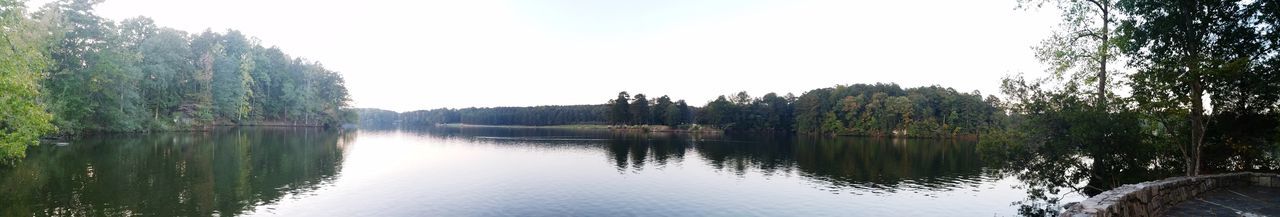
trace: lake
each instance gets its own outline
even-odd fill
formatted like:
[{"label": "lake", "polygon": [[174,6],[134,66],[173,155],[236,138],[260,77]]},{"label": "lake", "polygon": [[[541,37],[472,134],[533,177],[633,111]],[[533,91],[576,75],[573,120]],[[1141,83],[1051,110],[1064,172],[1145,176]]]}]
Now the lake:
[{"label": "lake", "polygon": [[[379,130],[327,130],[303,128],[236,128],[202,132],[91,136],[73,140],[67,145],[47,144],[31,148],[23,161],[0,169],[0,216],[133,215],[183,216],[234,215],[263,216],[1016,216],[1025,204],[1057,206],[1061,201],[1035,201],[1021,180],[985,163],[975,141],[939,139],[837,138],[758,135],[698,135],[663,133],[626,133],[603,131],[533,128],[451,128]],[[1085,196],[1061,192],[1062,201],[1077,201]]]}]

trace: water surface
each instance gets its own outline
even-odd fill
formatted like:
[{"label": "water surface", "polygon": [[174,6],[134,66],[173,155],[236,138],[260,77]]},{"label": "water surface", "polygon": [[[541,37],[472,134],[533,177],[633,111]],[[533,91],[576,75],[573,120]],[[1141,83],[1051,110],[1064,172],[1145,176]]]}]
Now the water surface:
[{"label": "water surface", "polygon": [[127,215],[376,216],[1010,216],[1019,214],[1019,202],[1028,198],[1023,182],[987,166],[973,141],[955,140],[797,137],[791,136],[732,136],[538,129],[470,128],[347,131],[280,128],[236,128],[210,132],[99,136],[79,139],[66,146],[46,145],[34,147],[24,161],[0,170],[0,216],[57,215]]}]

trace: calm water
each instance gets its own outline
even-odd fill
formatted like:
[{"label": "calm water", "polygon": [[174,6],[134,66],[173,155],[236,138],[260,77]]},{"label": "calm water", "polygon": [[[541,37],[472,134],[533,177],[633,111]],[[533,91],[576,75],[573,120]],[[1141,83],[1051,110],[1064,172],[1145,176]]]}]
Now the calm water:
[{"label": "calm water", "polygon": [[596,131],[491,128],[333,131],[277,128],[241,128],[202,133],[174,133],[102,136],[79,139],[66,146],[44,145],[32,148],[26,160],[0,170],[0,216],[63,215],[132,215],[383,216],[1012,216],[1028,196],[1019,179],[1005,176],[986,166],[972,141],[843,138],[696,136],[676,134],[631,134]]}]

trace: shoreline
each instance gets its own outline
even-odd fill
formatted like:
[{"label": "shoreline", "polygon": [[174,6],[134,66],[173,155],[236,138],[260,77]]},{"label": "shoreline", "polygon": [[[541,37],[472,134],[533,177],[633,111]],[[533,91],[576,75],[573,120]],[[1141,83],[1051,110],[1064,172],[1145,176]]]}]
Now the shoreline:
[{"label": "shoreline", "polygon": [[467,124],[454,123],[450,124],[436,124],[435,127],[446,127],[465,128],[469,127],[482,128],[501,128],[524,129],[564,129],[587,130],[631,131],[638,132],[661,132],[684,133],[691,133],[704,134],[708,133],[723,134],[723,130],[693,126],[697,129],[686,129],[674,128],[663,125],[613,125],[591,124],[548,125],[544,126],[514,125],[485,125]]},{"label": "shoreline", "polygon": [[166,129],[153,129],[134,131],[101,131],[95,130],[75,132],[56,132],[40,136],[39,140],[42,142],[51,141],[62,141],[70,138],[91,135],[126,134],[173,133],[209,132],[219,128],[254,127],[267,127],[290,128],[330,128],[324,125],[302,124],[293,124],[274,122],[260,122],[258,123],[232,124],[212,124]]},{"label": "shoreline", "polygon": [[[432,126],[437,127],[466,128],[497,128],[520,129],[556,129],[579,130],[605,130],[619,132],[659,132],[680,133],[703,134],[726,134],[726,131],[719,129],[696,126],[695,127],[699,129],[685,129],[673,128],[663,125],[620,125],[586,124],[550,125],[541,126],[521,125],[491,125],[471,124],[452,123],[448,124],[436,124]],[[795,134],[800,135],[838,138],[847,137],[861,137],[874,138],[897,139],[942,139],[979,140],[982,134],[961,134],[950,136],[919,136],[919,134],[909,135],[888,135],[866,134]]]}]

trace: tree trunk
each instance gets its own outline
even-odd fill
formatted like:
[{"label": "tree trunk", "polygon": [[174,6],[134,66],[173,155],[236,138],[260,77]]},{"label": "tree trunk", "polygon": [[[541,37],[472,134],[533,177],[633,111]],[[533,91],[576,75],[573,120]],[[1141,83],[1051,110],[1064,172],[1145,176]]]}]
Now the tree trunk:
[{"label": "tree trunk", "polygon": [[[1204,132],[1204,117],[1203,94],[1204,90],[1203,83],[1204,76],[1201,72],[1200,62],[1202,59],[1201,55],[1202,44],[1199,38],[1186,36],[1181,40],[1185,40],[1187,51],[1185,60],[1189,67],[1187,67],[1191,92],[1190,95],[1192,107],[1189,115],[1191,140],[1188,144],[1191,155],[1191,159],[1187,159],[1190,165],[1186,169],[1189,176],[1200,175],[1200,170]],[[1185,26],[1193,26],[1193,19],[1184,19]],[[1195,8],[1181,8],[1187,11],[1197,12]],[[1181,7],[1186,7],[1190,5],[1182,4]]]},{"label": "tree trunk", "polygon": [[1193,73],[1193,77],[1191,81],[1191,90],[1192,110],[1189,115],[1191,128],[1191,135],[1190,148],[1192,159],[1188,159],[1192,165],[1187,168],[1189,176],[1199,175],[1201,162],[1201,150],[1203,143],[1203,139],[1205,131],[1204,120],[1204,109],[1202,101],[1203,89],[1198,73]]},{"label": "tree trunk", "polygon": [[1107,65],[1109,57],[1109,35],[1110,11],[1109,4],[1100,5],[1102,13],[1103,25],[1101,34],[1100,53],[1101,51],[1100,59],[1100,70],[1098,73],[1097,102],[1097,106],[1101,109],[1105,111],[1107,107],[1106,97],[1107,75],[1108,77],[1107,69]]}]

